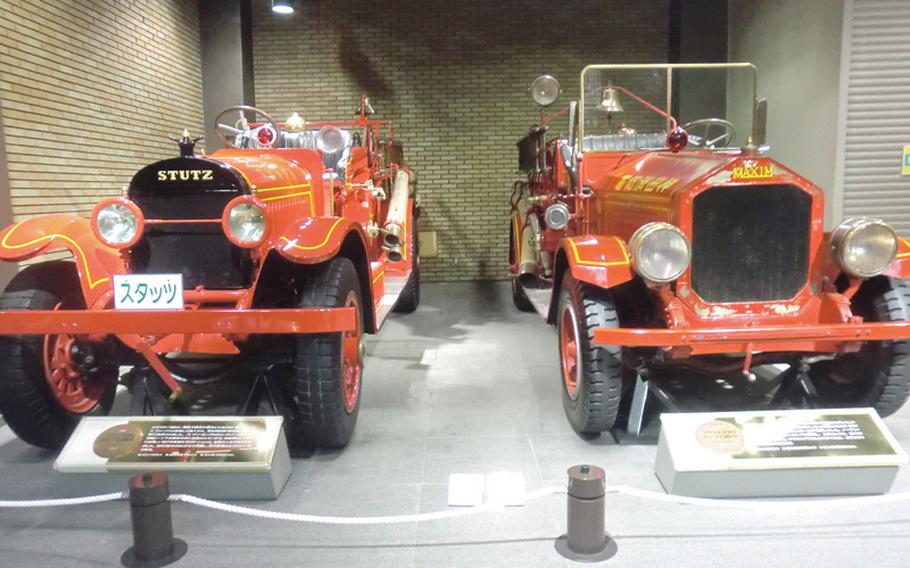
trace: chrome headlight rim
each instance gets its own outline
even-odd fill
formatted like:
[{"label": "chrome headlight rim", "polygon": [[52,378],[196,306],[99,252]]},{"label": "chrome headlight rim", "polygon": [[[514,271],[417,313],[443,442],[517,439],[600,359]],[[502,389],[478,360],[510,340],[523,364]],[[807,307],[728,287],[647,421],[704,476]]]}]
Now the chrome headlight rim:
[{"label": "chrome headlight rim", "polygon": [[[142,236],[145,222],[142,212],[135,203],[125,198],[111,198],[99,202],[92,211],[90,224],[95,237],[106,245],[118,249],[128,249],[137,243]],[[119,218],[128,225],[126,233],[118,236],[111,233],[110,219],[112,215]]]},{"label": "chrome headlight rim", "polygon": [[571,213],[569,208],[565,203],[559,202],[555,202],[546,208],[544,212],[544,221],[546,225],[550,230],[561,231],[565,229],[569,224],[571,220]]},{"label": "chrome headlight rim", "polygon": [[[267,239],[269,226],[263,204],[251,196],[242,196],[229,202],[225,208],[222,220],[222,228],[229,241],[240,248],[254,248],[262,244]],[[242,209],[247,215],[252,214],[259,224],[252,233],[240,234],[236,227],[238,220],[235,214]]]},{"label": "chrome headlight rim", "polygon": [[529,94],[534,102],[538,105],[545,108],[550,106],[556,102],[562,93],[561,85],[556,78],[549,74],[545,74],[537,77],[533,80],[529,88]]},{"label": "chrome headlight rim", "polygon": [[[646,280],[658,284],[668,284],[678,279],[687,270],[691,263],[691,257],[692,251],[690,242],[683,232],[677,226],[664,222],[652,222],[641,226],[633,234],[629,242],[630,256],[633,270],[640,276]],[[685,261],[667,276],[657,276],[648,272],[647,268],[642,265],[640,256],[642,248],[650,238],[662,231],[669,231],[680,238],[685,248]]]},{"label": "chrome headlight rim", "polygon": [[[861,278],[870,278],[880,275],[890,267],[896,257],[898,249],[898,236],[892,227],[881,219],[862,216],[848,218],[842,222],[832,231],[830,241],[831,253],[837,265],[846,273],[851,276]],[[890,245],[885,255],[887,261],[882,263],[870,270],[861,268],[852,264],[847,257],[848,248],[852,240],[871,228],[884,229],[890,237]]]}]

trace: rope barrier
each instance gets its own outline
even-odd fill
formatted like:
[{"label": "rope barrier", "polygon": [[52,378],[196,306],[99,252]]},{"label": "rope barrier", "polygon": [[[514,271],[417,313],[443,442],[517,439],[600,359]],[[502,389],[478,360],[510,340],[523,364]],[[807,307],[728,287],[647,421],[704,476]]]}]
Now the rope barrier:
[{"label": "rope barrier", "polygon": [[[778,501],[761,501],[757,500],[704,498],[673,495],[619,485],[606,487],[606,494],[617,494],[660,502],[714,508],[765,510],[779,510],[791,508],[807,508],[850,507],[910,501],[910,491],[882,495]],[[322,524],[357,525],[406,523],[430,521],[461,517],[510,507],[504,504],[491,504],[426,513],[404,515],[364,517],[354,516],[331,516],[278,512],[220,502],[184,494],[172,494],[170,500],[226,512],[276,520]],[[129,496],[125,491],[105,494],[72,498],[32,500],[0,500],[0,508],[35,508],[69,506],[124,500]],[[521,503],[527,503],[550,495],[567,493],[563,487],[547,487],[526,494]]]},{"label": "rope barrier", "polygon": [[[279,512],[228,504],[183,494],[175,494],[171,496],[171,501],[178,501],[224,512],[285,521],[337,525],[372,525],[406,523],[432,521],[465,516],[501,509],[508,508],[508,505],[492,504],[487,504],[474,507],[454,509],[428,513],[390,516],[358,517],[325,516]],[[559,487],[548,487],[526,494],[522,502],[524,503],[553,494],[565,493],[567,489]]]},{"label": "rope barrier", "polygon": [[32,500],[0,500],[0,508],[38,508],[47,507],[70,506],[113,501],[123,500],[127,498],[128,494],[123,492],[105,494],[90,496],[71,498],[54,499]]}]

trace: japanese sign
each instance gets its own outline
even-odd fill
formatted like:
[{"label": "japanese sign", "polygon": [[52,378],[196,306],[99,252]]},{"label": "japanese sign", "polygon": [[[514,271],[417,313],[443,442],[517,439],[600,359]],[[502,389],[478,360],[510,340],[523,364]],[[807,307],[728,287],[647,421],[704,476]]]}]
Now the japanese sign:
[{"label": "japanese sign", "polygon": [[114,275],[114,290],[115,308],[125,310],[174,309],[184,309],[182,274],[132,274],[130,275]]},{"label": "japanese sign", "polygon": [[903,146],[902,159],[902,175],[906,176],[910,176],[910,145]]}]

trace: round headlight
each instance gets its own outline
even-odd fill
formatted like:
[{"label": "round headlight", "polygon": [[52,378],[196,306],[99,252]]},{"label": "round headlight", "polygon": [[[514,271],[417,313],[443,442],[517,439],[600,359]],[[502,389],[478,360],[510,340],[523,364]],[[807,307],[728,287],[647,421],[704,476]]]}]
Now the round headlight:
[{"label": "round headlight", "polygon": [[561,230],[565,228],[571,219],[571,215],[568,206],[561,202],[550,205],[545,211],[544,216],[544,220],[549,229],[556,230]]},{"label": "round headlight", "polygon": [[689,242],[683,233],[676,227],[668,223],[658,222],[653,222],[642,226],[635,232],[630,240],[631,259],[634,270],[645,279],[657,283],[666,283],[675,280],[685,271],[689,264],[691,253]]},{"label": "round headlight", "polygon": [[93,215],[95,227],[98,236],[108,245],[121,248],[133,244],[138,236],[140,225],[139,219],[132,209],[124,203],[118,201],[100,205]]},{"label": "round headlight", "polygon": [[833,231],[831,237],[832,252],[837,263],[844,271],[853,276],[865,278],[876,276],[884,272],[893,261],[897,253],[898,243],[897,235],[891,227],[879,219],[855,217],[846,220]]},{"label": "round headlight", "polygon": [[227,230],[232,240],[239,246],[251,247],[259,245],[264,238],[266,226],[265,215],[261,208],[253,202],[247,201],[241,201],[229,209],[226,219]]},{"label": "round headlight", "polygon": [[543,75],[536,78],[532,83],[530,89],[530,93],[533,100],[540,106],[548,106],[554,103],[558,98],[561,92],[561,88],[558,81],[553,77],[549,75]]}]

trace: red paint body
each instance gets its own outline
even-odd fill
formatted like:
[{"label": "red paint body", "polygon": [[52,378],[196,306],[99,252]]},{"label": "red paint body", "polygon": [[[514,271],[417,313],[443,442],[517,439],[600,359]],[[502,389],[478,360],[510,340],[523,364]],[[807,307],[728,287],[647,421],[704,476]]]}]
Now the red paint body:
[{"label": "red paint body", "polygon": [[[576,280],[609,290],[638,278],[629,259],[628,242],[635,231],[647,222],[662,221],[676,225],[692,243],[693,199],[705,190],[718,186],[785,184],[796,186],[811,197],[808,279],[793,298],[774,302],[708,303],[697,295],[691,285],[691,265],[672,286],[647,284],[662,329],[627,327],[595,330],[595,344],[659,348],[662,359],[685,359],[695,355],[765,352],[816,352],[831,353],[855,350],[859,341],[910,338],[910,325],[903,323],[865,323],[851,311],[850,298],[862,281],[852,281],[849,289],[838,291],[834,283],[841,275],[828,246],[829,234],[824,232],[824,207],[822,191],[810,181],[756,151],[710,150],[587,151],[576,156],[578,183],[574,187],[559,150],[567,141],[553,138],[545,144],[546,168],[517,185],[539,202],[527,213],[539,216],[541,252],[552,254],[552,274],[547,274],[539,263],[535,276],[554,283],[548,320],[554,322],[560,280],[568,271]],[[542,215],[547,205],[559,200],[569,206],[573,216],[565,229],[557,232],[546,227]],[[884,275],[899,278],[910,276],[910,245],[901,238],[897,257]],[[757,179],[737,179],[732,170],[745,167],[759,168],[751,172],[772,173]],[[513,242],[520,242],[518,200],[513,199]],[[518,254],[513,254],[511,272],[517,277],[520,271]],[[736,276],[762,278],[761,274]]]},{"label": "red paint body", "polygon": [[[364,133],[364,145],[353,145],[344,183],[325,169],[320,149],[223,149],[206,156],[240,174],[251,192],[239,199],[254,201],[265,212],[267,231],[261,243],[251,250],[255,276],[249,288],[225,290],[199,288],[184,291],[185,311],[114,311],[112,275],[129,273],[129,252],[107,246],[93,231],[91,220],[71,214],[46,215],[19,222],[0,232],[0,260],[20,261],[63,249],[73,254],[87,309],[83,311],[30,312],[0,312],[0,334],[79,334],[82,339],[99,341],[112,334],[145,357],[184,352],[216,354],[238,354],[250,334],[351,332],[355,327],[353,308],[309,309],[256,309],[253,301],[262,282],[264,260],[274,253],[295,264],[320,264],[340,254],[345,243],[347,256],[358,250],[353,259],[362,284],[364,332],[377,332],[394,305],[413,268],[411,233],[406,230],[402,238],[403,258],[392,262],[382,247],[381,236],[367,225],[382,227],[389,203],[371,189],[390,186],[388,180],[405,165],[386,159],[386,150],[392,147],[389,122],[370,120],[362,113],[358,120],[308,124],[309,128],[331,125]],[[207,222],[223,224],[221,219],[145,219],[145,226]],[[407,225],[413,224],[413,196],[408,201]],[[389,127],[389,141],[380,143],[383,128]]]}]

